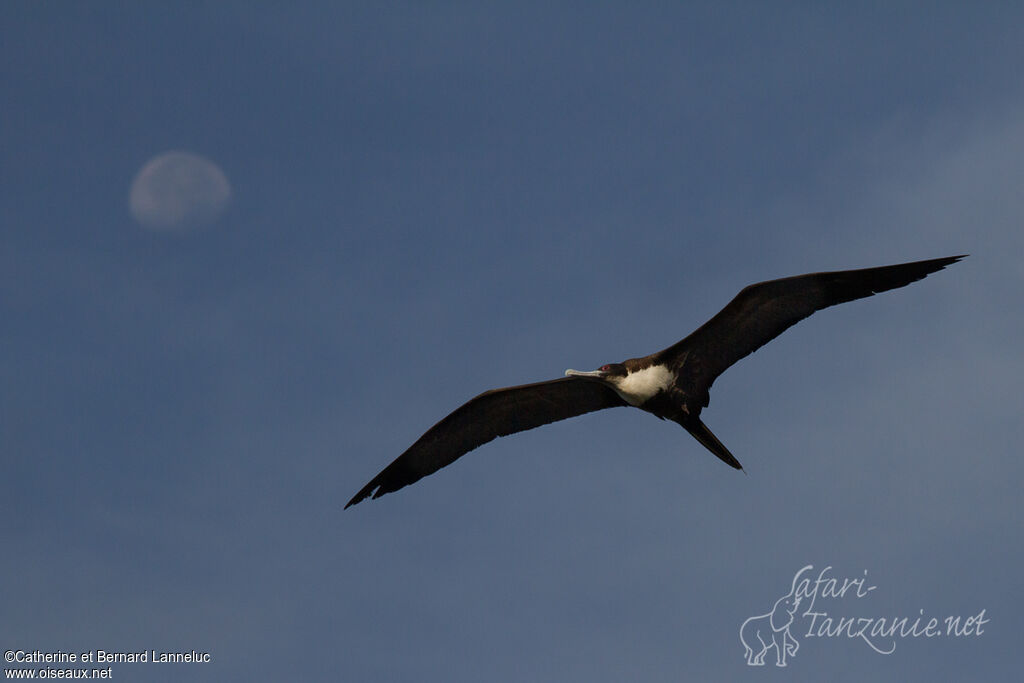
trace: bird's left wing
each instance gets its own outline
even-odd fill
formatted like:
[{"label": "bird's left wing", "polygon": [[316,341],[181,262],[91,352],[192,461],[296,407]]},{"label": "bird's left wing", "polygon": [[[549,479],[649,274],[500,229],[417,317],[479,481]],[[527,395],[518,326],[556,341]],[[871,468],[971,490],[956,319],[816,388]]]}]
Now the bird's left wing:
[{"label": "bird's left wing", "polygon": [[395,491],[441,469],[470,451],[497,438],[597,410],[628,405],[610,387],[596,381],[573,376],[549,381],[497,389],[485,392],[467,402],[436,424],[365,486],[347,503],[346,508],[360,502],[372,494],[373,498]]},{"label": "bird's left wing", "polygon": [[705,407],[708,403],[708,391],[716,378],[730,366],[767,343],[798,322],[824,308],[905,286],[960,260],[964,255],[864,269],[814,273],[758,283],[745,288],[722,310],[685,339],[655,355],[657,360],[673,365],[686,389],[692,392]]}]

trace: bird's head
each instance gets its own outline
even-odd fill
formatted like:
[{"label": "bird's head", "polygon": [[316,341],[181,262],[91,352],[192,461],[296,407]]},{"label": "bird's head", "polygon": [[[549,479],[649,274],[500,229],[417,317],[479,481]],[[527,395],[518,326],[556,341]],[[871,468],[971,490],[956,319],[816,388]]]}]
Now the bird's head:
[{"label": "bird's head", "polygon": [[574,377],[593,378],[614,386],[618,381],[627,376],[628,372],[624,364],[620,363],[613,363],[604,365],[593,371],[580,371],[569,369],[564,372],[566,376]]}]

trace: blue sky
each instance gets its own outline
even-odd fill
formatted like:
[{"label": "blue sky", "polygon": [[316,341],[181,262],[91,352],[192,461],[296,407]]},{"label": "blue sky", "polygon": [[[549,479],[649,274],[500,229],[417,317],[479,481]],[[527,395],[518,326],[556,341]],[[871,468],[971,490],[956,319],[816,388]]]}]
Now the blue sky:
[{"label": "blue sky", "polygon": [[[1022,619],[1021,419],[1024,153],[1023,10],[1007,5],[680,3],[125,3],[9,2],[0,5],[3,123],[0,127],[0,456],[3,467],[0,644],[4,650],[210,651],[209,665],[114,665],[113,676],[135,680],[627,680],[1015,678]],[[971,258],[908,288],[828,310],[802,323],[719,378],[703,418],[748,470],[746,477],[725,467],[678,427],[637,411],[606,411],[493,442],[411,488],[342,512],[346,500],[441,416],[481,391],[647,354],[681,339],[750,282],[812,271],[878,265],[961,253]],[[806,637],[807,616],[792,627],[802,646],[787,668],[747,668],[738,634],[744,619],[768,611],[805,564],[876,584],[869,597],[818,603],[837,617],[988,615],[984,634],[967,638],[904,638],[885,656],[852,639]],[[189,150],[217,162],[232,184],[233,202],[217,224],[184,233],[153,232],[136,225],[127,206],[131,180],[146,161],[167,150]]]}]

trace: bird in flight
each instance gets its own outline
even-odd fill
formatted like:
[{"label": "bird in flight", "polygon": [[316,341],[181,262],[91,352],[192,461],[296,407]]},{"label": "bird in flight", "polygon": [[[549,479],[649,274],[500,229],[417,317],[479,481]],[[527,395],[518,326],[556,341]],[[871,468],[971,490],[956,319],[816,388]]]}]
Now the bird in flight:
[{"label": "bird in flight", "polygon": [[372,495],[373,499],[404,487],[448,465],[470,451],[494,439],[601,409],[632,406],[679,424],[711,452],[733,468],[743,469],[739,462],[700,419],[700,413],[709,403],[709,389],[723,371],[818,310],[911,284],[962,259],[964,255],[879,267],[807,274],[753,284],[743,289],[727,306],[686,338],[667,348],[647,356],[604,365],[593,371],[566,370],[564,378],[491,390],[478,395],[437,423],[368,483],[345,505],[346,509]]}]

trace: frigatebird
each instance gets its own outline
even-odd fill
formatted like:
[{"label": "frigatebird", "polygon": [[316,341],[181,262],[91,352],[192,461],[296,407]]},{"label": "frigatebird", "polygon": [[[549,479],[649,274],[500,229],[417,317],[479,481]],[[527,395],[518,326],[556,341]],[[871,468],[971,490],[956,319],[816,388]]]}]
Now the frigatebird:
[{"label": "frigatebird", "polygon": [[735,469],[743,469],[740,463],[698,417],[709,402],[709,389],[723,371],[820,309],[908,285],[962,259],[964,255],[894,265],[853,270],[814,273],[757,283],[744,288],[727,306],[686,338],[663,350],[647,356],[609,364],[588,372],[567,369],[564,377],[548,381],[490,390],[472,399],[438,422],[348,501],[346,509],[372,495],[373,499],[408,485],[448,465],[470,451],[500,436],[505,436],[605,408],[632,406],[680,424],[713,454]]}]

